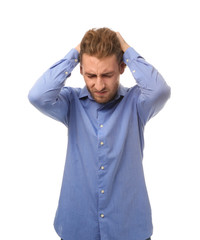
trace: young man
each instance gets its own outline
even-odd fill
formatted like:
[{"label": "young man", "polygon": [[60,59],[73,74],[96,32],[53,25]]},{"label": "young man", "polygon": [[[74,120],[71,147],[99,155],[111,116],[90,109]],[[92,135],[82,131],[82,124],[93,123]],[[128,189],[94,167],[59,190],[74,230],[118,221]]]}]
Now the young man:
[{"label": "young man", "polygon": [[[43,113],[65,124],[68,128],[68,148],[59,202],[54,223],[55,230],[63,240],[149,240],[153,230],[150,205],[146,188],[142,163],[144,142],[143,133],[147,121],[161,110],[170,95],[170,88],[155,68],[144,60],[137,52],[124,41],[120,34],[106,28],[88,30],[83,38],[80,45],[73,49],[61,60],[48,69],[30,90],[29,97],[30,102]],[[82,89],[63,86],[66,80],[79,62],[80,59],[80,71],[87,85]],[[120,83],[120,76],[124,71],[127,64],[137,84],[131,88],[123,87]]]}]

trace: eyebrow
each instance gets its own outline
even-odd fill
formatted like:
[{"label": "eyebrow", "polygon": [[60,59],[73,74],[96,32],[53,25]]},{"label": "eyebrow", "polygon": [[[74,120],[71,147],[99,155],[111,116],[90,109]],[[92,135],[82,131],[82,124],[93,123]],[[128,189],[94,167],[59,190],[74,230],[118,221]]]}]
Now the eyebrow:
[{"label": "eyebrow", "polygon": [[[100,74],[103,75],[110,75],[114,74],[114,71],[110,71],[112,72],[107,72]],[[86,75],[92,76],[96,76],[96,74],[92,73],[85,72]]]}]

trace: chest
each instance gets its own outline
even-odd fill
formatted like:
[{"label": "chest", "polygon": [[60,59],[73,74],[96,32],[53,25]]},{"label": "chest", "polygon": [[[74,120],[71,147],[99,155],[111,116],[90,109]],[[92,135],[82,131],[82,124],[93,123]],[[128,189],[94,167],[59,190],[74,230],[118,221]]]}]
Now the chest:
[{"label": "chest", "polygon": [[88,134],[96,136],[100,134],[112,135],[117,136],[122,136],[124,132],[131,131],[137,131],[139,126],[137,110],[136,102],[132,98],[132,102],[128,97],[122,97],[115,101],[102,105],[88,99],[85,99],[81,101],[71,104],[70,121],[69,128],[73,129],[73,132],[78,131],[76,132],[80,134],[82,131],[84,136]]}]

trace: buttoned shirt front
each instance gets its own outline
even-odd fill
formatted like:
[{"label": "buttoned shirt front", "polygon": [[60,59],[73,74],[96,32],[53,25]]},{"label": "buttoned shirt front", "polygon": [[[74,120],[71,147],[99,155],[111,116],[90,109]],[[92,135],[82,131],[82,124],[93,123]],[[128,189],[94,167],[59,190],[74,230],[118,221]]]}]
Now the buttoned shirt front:
[{"label": "buttoned shirt front", "polygon": [[120,85],[114,100],[104,104],[96,103],[85,86],[83,89],[77,88],[65,87],[64,83],[78,63],[78,53],[74,48],[61,60],[48,69],[35,84],[29,93],[29,99],[33,105],[45,114],[65,124],[68,129],[68,146],[61,191],[54,223],[55,230],[62,239],[67,240],[144,240],[151,236],[153,230],[150,204],[145,183],[142,161],[143,157],[144,139],[143,134],[146,123],[152,117],[163,107],[170,95],[170,88],[155,68],[144,60],[133,48],[128,48],[124,54],[124,61],[132,72],[137,84],[129,89]]}]

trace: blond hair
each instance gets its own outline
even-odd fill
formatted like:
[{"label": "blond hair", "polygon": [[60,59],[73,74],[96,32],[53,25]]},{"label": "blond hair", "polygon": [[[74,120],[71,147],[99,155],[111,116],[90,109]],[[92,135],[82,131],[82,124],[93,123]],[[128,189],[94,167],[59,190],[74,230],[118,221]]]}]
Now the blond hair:
[{"label": "blond hair", "polygon": [[82,57],[84,53],[91,56],[94,56],[100,59],[109,56],[115,55],[119,64],[123,61],[123,51],[122,51],[120,43],[116,33],[108,28],[103,28],[95,29],[95,28],[86,32],[81,42],[80,47],[80,62],[82,62]]}]

